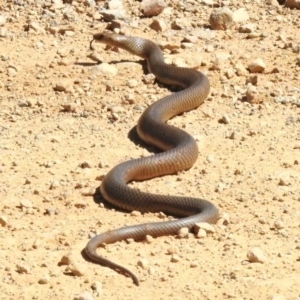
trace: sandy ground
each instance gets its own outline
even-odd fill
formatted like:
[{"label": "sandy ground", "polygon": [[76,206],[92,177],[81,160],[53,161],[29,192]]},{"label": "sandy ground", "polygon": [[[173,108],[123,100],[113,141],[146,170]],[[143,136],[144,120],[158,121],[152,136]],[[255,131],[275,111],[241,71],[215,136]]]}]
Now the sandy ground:
[{"label": "sandy ground", "polygon": [[[244,6],[250,18],[226,31],[210,29],[208,20],[213,8],[198,1],[184,2],[167,2],[168,8],[159,18],[166,20],[167,26],[162,33],[148,28],[154,18],[142,18],[139,11],[140,2],[122,1],[129,21],[121,28],[127,35],[140,36],[177,47],[177,51],[163,50],[168,62],[176,58],[194,68],[193,61],[203,60],[198,69],[206,73],[211,83],[211,94],[201,107],[172,119],[170,123],[185,130],[195,137],[199,145],[199,159],[191,169],[181,173],[130,185],[143,191],[163,194],[186,195],[208,199],[216,205],[229,222],[215,225],[216,232],[204,238],[196,238],[192,233],[182,240],[174,236],[158,237],[150,243],[121,241],[98,250],[106,257],[129,268],[142,280],[139,288],[130,279],[110,269],[91,263],[82,255],[82,251],[93,234],[124,226],[161,220],[158,214],[133,214],[117,210],[106,204],[97,192],[102,176],[118,163],[130,159],[153,154],[153,151],[131,140],[128,136],[142,112],[148,105],[171,92],[168,88],[156,83],[145,84],[142,80],[144,73],[140,59],[124,51],[114,52],[99,44],[94,46],[101,61],[110,64],[116,74],[103,74],[98,72],[97,63],[90,59],[89,43],[93,33],[102,31],[108,23],[97,19],[96,8],[88,5],[89,1],[77,1],[54,10],[46,18],[47,1],[2,1],[0,12],[6,19],[0,28],[5,29],[6,35],[0,38],[0,176],[0,275],[1,299],[138,299],[300,299],[300,92],[299,85],[300,11],[259,1],[238,1],[239,5],[230,5],[231,1],[223,1],[233,11]],[[181,41],[195,29],[206,29],[213,37],[209,39],[202,38],[182,49]],[[236,72],[242,66],[245,70],[255,58],[261,58],[267,66],[262,73]],[[247,82],[255,80],[256,75],[257,79],[257,104],[245,101]],[[257,246],[264,254],[263,263],[249,263],[247,252]],[[256,24],[254,38],[239,32],[240,24]],[[70,31],[58,33],[47,31],[47,26],[54,25],[72,27]],[[181,30],[172,30],[170,24],[176,19],[185,24]],[[63,17],[65,8],[71,9],[75,18]],[[28,25],[29,19],[39,25],[37,30]],[[104,7],[106,1],[98,1],[97,5]],[[175,263],[170,252],[175,252],[177,258]],[[196,7],[196,11],[188,8],[192,5]]]}]

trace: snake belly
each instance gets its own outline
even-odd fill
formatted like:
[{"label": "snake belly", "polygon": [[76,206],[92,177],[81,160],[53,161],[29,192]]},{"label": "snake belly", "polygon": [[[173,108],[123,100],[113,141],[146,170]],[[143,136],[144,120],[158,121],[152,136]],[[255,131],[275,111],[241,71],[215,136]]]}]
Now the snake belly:
[{"label": "snake belly", "polygon": [[145,193],[128,187],[127,183],[134,181],[140,181],[168,174],[173,174],[191,168],[197,159],[199,150],[196,142],[192,136],[180,129],[167,124],[166,121],[178,114],[197,108],[207,98],[210,88],[209,80],[204,74],[193,69],[179,67],[171,65],[165,63],[161,49],[152,41],[137,37],[133,37],[104,32],[93,35],[93,39],[90,44],[91,48],[93,41],[124,49],[147,60],[148,71],[153,73],[157,80],[165,84],[177,85],[183,88],[182,90],[167,96],[150,105],[142,114],[137,125],[137,132],[141,140],[148,144],[156,147],[163,152],[154,155],[123,162],[116,166],[106,175],[101,184],[100,189],[102,195],[106,201],[115,206],[128,211],[136,210],[143,213],[150,212],[161,212],[181,218],[176,220],[135,225],[112,230],[95,236],[88,243],[85,249],[87,256],[94,262],[111,268],[132,278],[135,284],[139,286],[139,280],[130,270],[98,255],[96,249],[102,244],[106,244],[129,238],[137,240],[143,239],[146,235],[157,236],[177,234],[181,228],[186,227],[190,229],[198,222],[204,222],[215,223],[218,218],[218,209],[210,202],[203,199]]}]

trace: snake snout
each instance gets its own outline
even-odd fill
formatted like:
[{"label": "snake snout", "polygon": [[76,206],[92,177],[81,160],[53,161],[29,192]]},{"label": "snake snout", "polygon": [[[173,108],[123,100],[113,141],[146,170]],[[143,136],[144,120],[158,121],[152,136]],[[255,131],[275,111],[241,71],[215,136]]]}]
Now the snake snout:
[{"label": "snake snout", "polygon": [[90,43],[90,49],[93,50],[94,50],[93,46],[92,45],[93,41],[98,42],[106,44],[110,44],[111,37],[109,36],[112,34],[106,33],[97,33],[93,35],[93,38],[91,42]]}]

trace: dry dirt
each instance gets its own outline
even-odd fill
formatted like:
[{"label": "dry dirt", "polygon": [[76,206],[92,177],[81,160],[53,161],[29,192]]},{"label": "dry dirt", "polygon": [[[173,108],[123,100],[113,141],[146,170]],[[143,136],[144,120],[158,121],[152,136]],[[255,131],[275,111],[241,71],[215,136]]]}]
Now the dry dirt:
[{"label": "dry dirt", "polygon": [[[124,226],[161,220],[157,214],[133,215],[108,206],[97,192],[101,179],[113,166],[125,160],[153,154],[153,150],[131,140],[128,135],[146,106],[172,91],[157,83],[146,84],[142,80],[144,72],[139,58],[123,51],[115,52],[97,44],[95,48],[102,60],[118,70],[116,75],[95,74],[97,64],[89,58],[91,34],[102,31],[108,23],[100,20],[95,8],[88,5],[94,1],[76,1],[46,14],[47,1],[1,1],[0,13],[7,17],[0,29],[6,32],[0,39],[0,174],[0,246],[0,275],[1,299],[272,299],[300,299],[300,94],[299,85],[300,11],[261,1],[223,1],[233,12],[244,6],[250,18],[226,31],[210,29],[208,20],[213,8],[198,1],[168,1],[168,9],[158,17],[167,21],[167,28],[161,33],[148,28],[154,18],[143,18],[139,11],[140,1],[122,1],[128,18],[121,30],[128,35],[139,36],[177,47],[177,51],[163,50],[167,59],[179,58],[193,68],[193,61],[203,60],[198,69],[206,73],[211,83],[211,94],[201,107],[173,119],[169,122],[185,130],[195,137],[199,145],[199,158],[193,168],[179,174],[131,184],[135,188],[149,192],[199,197],[211,200],[230,221],[215,226],[216,233],[200,239],[191,234],[183,240],[173,236],[155,238],[152,243],[121,241],[98,250],[104,256],[129,268],[140,278],[141,284],[136,288],[131,279],[110,269],[91,263],[81,253],[92,234]],[[193,44],[180,47],[184,37],[191,35],[194,29],[205,30],[214,35],[211,39],[200,38]],[[261,73],[236,72],[260,56],[267,68]],[[255,80],[257,75],[257,104],[245,101],[247,82]],[[246,253],[254,247],[260,248],[266,257],[264,263],[249,263]],[[240,24],[255,24],[254,36],[239,32]],[[74,28],[57,34],[46,29],[49,25]],[[171,24],[176,19],[184,25],[181,30],[171,30]],[[178,262],[171,262],[170,248],[177,251]],[[70,267],[60,262],[65,255],[71,260]],[[137,265],[142,258],[149,263],[144,269]],[[30,19],[41,27],[34,29],[35,25],[27,25]],[[53,89],[62,83],[64,92]],[[104,7],[107,2],[99,1],[96,5]],[[80,298],[76,295],[89,292]],[[214,59],[219,54],[219,63]]]}]

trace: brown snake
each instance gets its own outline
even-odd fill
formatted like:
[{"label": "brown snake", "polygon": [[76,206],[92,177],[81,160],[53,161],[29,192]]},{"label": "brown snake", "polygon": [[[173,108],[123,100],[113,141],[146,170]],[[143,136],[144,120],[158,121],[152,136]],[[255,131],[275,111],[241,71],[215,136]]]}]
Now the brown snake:
[{"label": "brown snake", "polygon": [[129,238],[137,240],[143,239],[146,235],[157,236],[177,234],[180,229],[184,227],[192,228],[195,223],[202,222],[215,223],[218,218],[218,210],[214,205],[206,200],[188,197],[169,196],[146,193],[132,189],[126,183],[133,181],[140,181],[168,174],[173,174],[191,168],[197,159],[199,150],[196,142],[188,133],[176,127],[166,124],[167,120],[180,113],[194,109],[204,102],[208,95],[210,87],[208,79],[205,75],[193,69],[177,67],[165,63],[162,52],[157,44],[145,39],[120,35],[112,33],[100,33],[94,35],[90,45],[91,49],[93,41],[124,49],[147,60],[148,70],[153,73],[161,83],[181,86],[184,89],[161,99],[151,105],[144,111],[137,124],[137,132],[141,140],[164,151],[154,155],[124,162],[113,168],[105,177],[100,187],[102,196],[110,203],[122,209],[129,211],[137,210],[143,213],[150,212],[162,212],[182,218],[177,220],[136,225],[112,230],[93,237],[88,243],[85,249],[87,255],[92,261],[114,269],[130,276],[136,285],[140,285],[138,279],[131,271],[100,256],[96,253],[96,249],[102,244],[106,244]]}]

